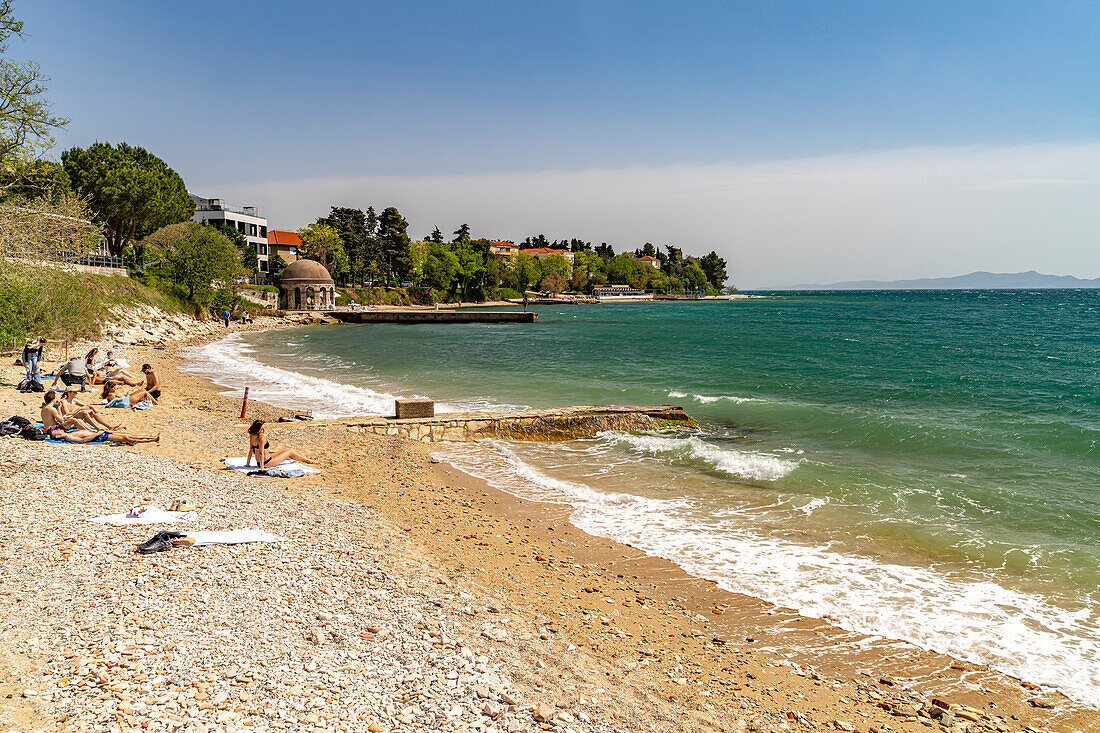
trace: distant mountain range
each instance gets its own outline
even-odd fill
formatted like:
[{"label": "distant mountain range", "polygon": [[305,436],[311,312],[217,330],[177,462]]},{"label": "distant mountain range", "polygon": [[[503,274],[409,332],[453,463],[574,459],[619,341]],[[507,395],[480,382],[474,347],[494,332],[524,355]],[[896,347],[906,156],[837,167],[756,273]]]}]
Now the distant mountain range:
[{"label": "distant mountain range", "polygon": [[828,284],[804,284],[787,287],[760,288],[764,290],[871,290],[890,289],[913,290],[936,289],[1044,289],[1067,288],[1100,288],[1100,279],[1081,279],[1076,277],[1048,275],[1032,271],[1017,273],[995,273],[978,271],[965,275],[943,278],[923,278],[906,280],[886,281],[865,280],[840,282]]}]

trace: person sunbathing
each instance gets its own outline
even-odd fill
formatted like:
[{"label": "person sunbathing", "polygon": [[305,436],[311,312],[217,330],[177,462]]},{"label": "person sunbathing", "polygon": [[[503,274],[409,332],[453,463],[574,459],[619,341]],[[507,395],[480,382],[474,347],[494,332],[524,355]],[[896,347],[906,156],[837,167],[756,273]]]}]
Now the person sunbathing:
[{"label": "person sunbathing", "polygon": [[50,391],[45,394],[44,401],[41,410],[41,418],[44,428],[49,429],[55,426],[60,426],[65,429],[92,429],[95,425],[90,425],[80,418],[75,416],[66,416],[61,413],[58,408],[56,392]]},{"label": "person sunbathing", "polygon": [[87,384],[91,385],[95,385],[115,383],[121,383],[130,386],[137,386],[142,384],[142,380],[131,376],[127,373],[111,374],[112,373],[102,374],[94,373],[96,374],[89,374],[87,380]]},{"label": "person sunbathing", "polygon": [[118,384],[109,383],[104,386],[103,391],[103,398],[107,400],[106,408],[127,408],[134,407],[142,403],[152,405],[152,399],[148,392],[143,388],[139,388],[128,394],[119,394]]},{"label": "person sunbathing", "polygon": [[142,381],[134,375],[124,366],[115,359],[112,351],[107,351],[107,357],[102,366],[107,377],[116,378],[122,378],[123,381],[130,386],[135,386]]},{"label": "person sunbathing", "polygon": [[97,430],[79,429],[69,432],[59,425],[55,425],[48,429],[48,434],[51,439],[74,443],[109,442],[131,445],[149,442],[160,442],[160,434],[153,436],[143,436]]},{"label": "person sunbathing", "polygon": [[249,468],[254,455],[257,461],[257,466],[263,469],[276,467],[284,461],[289,460],[307,464],[314,463],[292,449],[284,449],[269,453],[270,446],[266,440],[262,420],[255,420],[248,430],[250,446],[245,466]]},{"label": "person sunbathing", "polygon": [[94,407],[85,404],[76,399],[76,390],[70,387],[65,390],[63,398],[57,402],[57,409],[63,417],[73,417],[82,420],[91,425],[99,425],[108,430],[116,430],[122,427],[122,424],[112,425],[103,418]]}]

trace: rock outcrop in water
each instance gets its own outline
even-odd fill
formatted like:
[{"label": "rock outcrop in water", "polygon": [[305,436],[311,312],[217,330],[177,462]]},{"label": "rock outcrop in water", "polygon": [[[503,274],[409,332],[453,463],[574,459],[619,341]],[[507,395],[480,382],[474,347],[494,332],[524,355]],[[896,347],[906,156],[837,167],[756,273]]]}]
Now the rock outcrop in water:
[{"label": "rock outcrop in water", "polygon": [[427,443],[443,441],[465,441],[489,438],[536,441],[568,440],[592,436],[600,432],[612,430],[631,432],[668,428],[692,428],[698,425],[680,406],[611,406],[569,406],[556,409],[483,412],[446,413],[429,418],[399,419],[385,416],[358,418],[345,423],[350,428],[359,432],[404,437]]}]

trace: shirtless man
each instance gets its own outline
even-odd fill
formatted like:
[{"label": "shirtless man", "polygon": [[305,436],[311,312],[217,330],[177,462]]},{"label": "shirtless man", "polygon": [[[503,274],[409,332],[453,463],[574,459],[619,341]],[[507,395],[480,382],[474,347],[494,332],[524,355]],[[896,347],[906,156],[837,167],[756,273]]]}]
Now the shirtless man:
[{"label": "shirtless man", "polygon": [[159,377],[153,369],[150,364],[147,363],[142,365],[142,371],[145,375],[146,381],[144,388],[147,393],[151,396],[153,404],[159,404],[159,399],[161,396],[161,382]]},{"label": "shirtless man", "polygon": [[111,432],[82,429],[66,433],[62,427],[56,425],[48,429],[48,434],[51,439],[73,443],[108,442],[132,445],[136,443],[155,442],[160,442],[160,434],[153,436],[142,436]]},{"label": "shirtless man", "polygon": [[56,403],[57,393],[50,391],[45,394],[44,401],[41,410],[41,418],[44,428],[49,429],[59,424],[63,429],[89,429],[93,427],[76,416],[65,416],[61,414]]},{"label": "shirtless man", "polygon": [[58,404],[58,410],[63,417],[71,417],[79,419],[93,425],[97,424],[109,430],[118,430],[122,425],[111,425],[101,416],[95,408],[76,399],[76,389],[68,388],[64,393],[63,397]]}]

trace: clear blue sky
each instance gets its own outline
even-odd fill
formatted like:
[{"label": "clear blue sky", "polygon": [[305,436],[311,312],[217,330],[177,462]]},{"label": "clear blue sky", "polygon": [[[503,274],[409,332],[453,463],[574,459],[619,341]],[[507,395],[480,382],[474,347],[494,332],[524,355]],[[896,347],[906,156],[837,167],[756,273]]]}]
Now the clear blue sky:
[{"label": "clear blue sky", "polygon": [[[73,120],[59,139],[59,149],[105,139],[142,145],[169,161],[193,187],[217,186],[325,178],[372,177],[363,194],[379,195],[379,181],[391,177],[527,175],[536,172],[755,164],[916,148],[1006,148],[1036,144],[1091,144],[1100,138],[1100,2],[784,2],[730,3],[570,2],[541,3],[355,2],[176,2],[16,0],[16,13],[25,20],[28,40],[10,44],[11,55],[36,59],[51,76],[49,95],[56,112]],[[407,213],[418,236],[435,224],[453,229],[449,208],[419,201]],[[277,225],[300,226],[324,212],[290,211],[284,199],[269,193],[262,203]],[[468,216],[487,228],[520,227],[488,203]],[[582,235],[562,203],[560,235]],[[482,232],[518,236],[546,229],[550,221],[531,222],[531,230]]]}]

